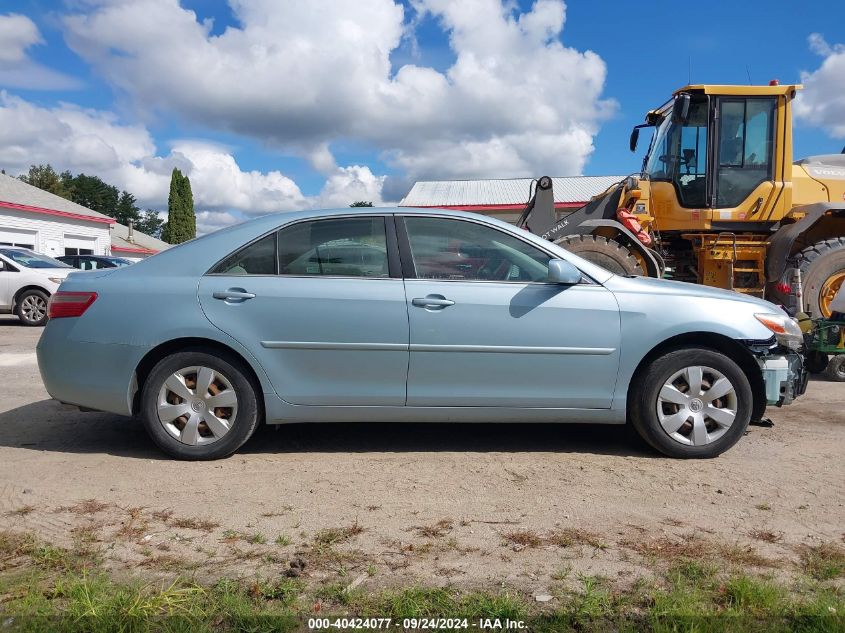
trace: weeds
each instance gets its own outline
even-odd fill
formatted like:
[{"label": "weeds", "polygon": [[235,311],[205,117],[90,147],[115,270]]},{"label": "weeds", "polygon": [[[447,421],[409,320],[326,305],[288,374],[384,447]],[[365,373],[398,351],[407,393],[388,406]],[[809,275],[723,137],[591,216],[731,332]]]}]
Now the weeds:
[{"label": "weeds", "polygon": [[83,515],[87,515],[99,513],[110,507],[109,504],[104,503],[94,499],[89,499],[80,502],[73,506],[59,508],[60,511],[70,512],[76,514]]},{"label": "weeds", "polygon": [[553,546],[565,548],[575,545],[587,545],[597,549],[603,550],[608,547],[596,534],[582,529],[570,528],[558,529],[543,535],[531,530],[524,529],[508,532],[503,535],[507,544],[511,544],[520,547],[536,548],[546,546]]},{"label": "weeds", "polygon": [[450,532],[453,528],[454,523],[452,519],[443,519],[432,525],[422,526],[418,526],[415,528],[421,536],[431,538],[441,538]]},{"label": "weeds", "polygon": [[360,526],[357,520],[354,523],[346,527],[324,529],[317,532],[314,537],[314,542],[319,545],[333,545],[345,542],[351,538],[360,534],[365,530]]},{"label": "weeds", "polygon": [[6,513],[7,516],[14,516],[23,517],[28,515],[35,511],[35,507],[31,505],[27,505],[17,508]]},{"label": "weeds", "polygon": [[845,576],[845,548],[833,543],[826,543],[821,545],[803,547],[800,553],[802,565],[805,572],[813,578],[821,581],[830,580]]},{"label": "weeds", "polygon": [[171,527],[182,529],[189,529],[207,532],[210,532],[219,527],[219,523],[210,520],[190,518],[168,518],[165,522]]}]

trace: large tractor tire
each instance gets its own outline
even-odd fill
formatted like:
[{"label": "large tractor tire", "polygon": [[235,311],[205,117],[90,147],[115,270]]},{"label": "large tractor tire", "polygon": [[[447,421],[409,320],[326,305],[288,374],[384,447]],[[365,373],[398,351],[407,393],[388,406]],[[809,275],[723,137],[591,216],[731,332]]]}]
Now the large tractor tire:
[{"label": "large tractor tire", "polygon": [[559,239],[554,243],[616,274],[623,275],[645,276],[645,273],[640,262],[628,248],[612,239],[600,236],[590,235],[568,235]]},{"label": "large tractor tire", "polygon": [[803,295],[803,309],[814,318],[825,317],[830,317],[831,313],[830,304],[845,279],[845,236],[822,241],[804,249],[795,256],[795,266],[799,268],[801,272]]}]

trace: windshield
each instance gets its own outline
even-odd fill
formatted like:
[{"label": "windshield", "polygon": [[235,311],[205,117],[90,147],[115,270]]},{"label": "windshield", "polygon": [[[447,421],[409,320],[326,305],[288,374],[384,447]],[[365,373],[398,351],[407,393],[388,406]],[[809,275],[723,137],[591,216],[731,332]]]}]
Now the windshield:
[{"label": "windshield", "polygon": [[0,253],[15,263],[26,268],[38,269],[61,268],[72,268],[64,263],[55,259],[42,255],[40,255],[28,250],[18,249],[0,249]]},{"label": "windshield", "polygon": [[687,121],[682,123],[673,121],[669,112],[658,128],[645,163],[644,176],[652,181],[672,182],[675,187],[679,202],[684,208],[706,207],[706,177],[708,106],[707,96],[692,95]]}]

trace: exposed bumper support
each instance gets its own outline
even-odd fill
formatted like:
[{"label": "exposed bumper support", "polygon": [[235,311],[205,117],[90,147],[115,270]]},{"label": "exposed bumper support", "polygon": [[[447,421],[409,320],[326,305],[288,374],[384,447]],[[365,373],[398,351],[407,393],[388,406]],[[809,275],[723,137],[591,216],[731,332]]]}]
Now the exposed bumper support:
[{"label": "exposed bumper support", "polygon": [[791,404],[795,398],[803,394],[806,390],[809,375],[804,366],[803,357],[797,353],[788,353],[779,355],[765,355],[757,358],[764,379],[767,403],[779,406]]}]

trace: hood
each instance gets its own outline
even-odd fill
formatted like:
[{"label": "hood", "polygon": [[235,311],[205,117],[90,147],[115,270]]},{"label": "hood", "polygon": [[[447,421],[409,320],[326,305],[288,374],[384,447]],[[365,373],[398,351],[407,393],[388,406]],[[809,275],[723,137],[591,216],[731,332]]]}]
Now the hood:
[{"label": "hood", "polygon": [[768,301],[742,293],[685,282],[643,277],[624,277],[615,275],[603,284],[613,292],[622,292],[650,294],[664,294],[668,295],[727,300],[746,303],[758,306],[762,311],[778,313],[784,312],[782,308]]}]

